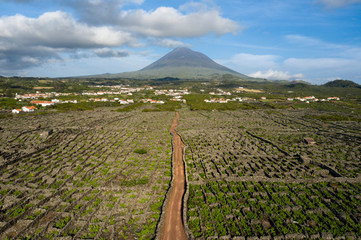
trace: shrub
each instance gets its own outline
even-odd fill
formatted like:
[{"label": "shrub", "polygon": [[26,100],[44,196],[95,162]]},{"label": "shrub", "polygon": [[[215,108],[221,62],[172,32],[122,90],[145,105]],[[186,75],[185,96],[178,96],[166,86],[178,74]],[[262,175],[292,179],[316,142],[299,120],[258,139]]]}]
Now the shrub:
[{"label": "shrub", "polygon": [[138,149],[134,150],[134,153],[141,154],[146,154],[147,152],[147,150],[143,149]]}]

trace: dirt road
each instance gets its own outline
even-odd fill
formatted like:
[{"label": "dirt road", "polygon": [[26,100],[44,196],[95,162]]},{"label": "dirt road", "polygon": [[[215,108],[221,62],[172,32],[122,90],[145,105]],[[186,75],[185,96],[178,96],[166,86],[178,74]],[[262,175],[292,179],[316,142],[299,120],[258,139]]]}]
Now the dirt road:
[{"label": "dirt road", "polygon": [[162,240],[178,240],[188,239],[185,233],[182,220],[182,200],[185,190],[185,178],[183,160],[183,144],[180,137],[175,129],[178,122],[179,114],[177,111],[177,115],[172,124],[170,131],[173,136],[173,172],[173,184],[171,189],[171,193],[166,210],[165,220],[160,238]]}]

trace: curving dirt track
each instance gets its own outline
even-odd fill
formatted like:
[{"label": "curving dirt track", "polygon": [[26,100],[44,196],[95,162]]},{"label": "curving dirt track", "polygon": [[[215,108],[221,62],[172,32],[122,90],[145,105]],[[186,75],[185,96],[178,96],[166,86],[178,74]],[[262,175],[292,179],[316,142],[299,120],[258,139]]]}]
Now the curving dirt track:
[{"label": "curving dirt track", "polygon": [[185,233],[182,220],[182,203],[183,197],[185,190],[185,178],[183,160],[183,144],[181,139],[175,129],[178,122],[179,114],[177,111],[177,115],[173,122],[170,131],[173,136],[173,164],[174,166],[172,191],[169,200],[166,211],[165,220],[161,234],[160,239],[163,240],[178,240],[188,239]]}]

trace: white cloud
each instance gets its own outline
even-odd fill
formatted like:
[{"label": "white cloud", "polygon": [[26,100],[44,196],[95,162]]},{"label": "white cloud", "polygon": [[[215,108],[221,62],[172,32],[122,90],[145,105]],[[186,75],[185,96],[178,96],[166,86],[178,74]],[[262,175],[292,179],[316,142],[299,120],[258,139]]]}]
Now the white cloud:
[{"label": "white cloud", "polygon": [[71,15],[60,11],[54,12],[47,12],[37,18],[29,18],[22,15],[18,15],[0,18],[0,40],[3,42],[14,42],[20,46],[46,46],[56,48],[69,48],[88,47],[111,46],[134,45],[138,41],[129,33],[120,31],[110,27],[95,27],[76,22]]},{"label": "white cloud", "polygon": [[160,37],[197,37],[213,33],[217,35],[222,35],[228,33],[237,33],[241,28],[237,23],[229,19],[221,17],[218,11],[214,10],[208,11],[194,12],[186,15],[171,7],[160,7],[153,11],[135,10],[123,11],[120,16],[119,21],[124,29],[147,36]]},{"label": "white cloud", "polygon": [[107,25],[115,27],[119,29],[135,33],[141,34],[148,37],[197,37],[212,33],[218,35],[222,35],[228,33],[238,33],[241,29],[238,23],[227,18],[222,17],[212,1],[206,0],[199,2],[189,2],[176,9],[172,7],[159,7],[153,10],[147,11],[140,9],[123,10],[122,7],[126,4],[141,4],[144,0],[89,0],[85,1],[75,0],[66,0],[62,2],[64,5],[72,7],[79,16],[80,21],[92,25]]},{"label": "white cloud", "polygon": [[314,83],[317,82],[324,82],[324,79],[336,78],[336,77],[344,79],[356,80],[360,80],[360,73],[361,59],[337,58],[290,58],[285,60],[283,65],[285,70],[286,69],[293,72],[300,72],[304,73],[306,79],[308,79]]},{"label": "white cloud", "polygon": [[131,54],[130,56],[123,58],[120,57],[116,58],[102,58],[96,57],[94,53],[93,55],[88,57],[76,59],[72,58],[64,59],[64,61],[59,61],[52,63],[45,63],[42,65],[37,65],[37,67],[27,69],[27,73],[22,73],[18,75],[36,76],[59,77],[78,76],[98,74],[107,73],[116,73],[128,71],[133,71],[138,70],[151,63],[154,61],[154,58],[142,56],[138,54]]},{"label": "white cloud", "polygon": [[217,9],[217,6],[210,0],[204,0],[202,1],[197,2],[193,1],[187,2],[179,7],[179,10],[186,12],[195,12],[208,11],[211,9]]},{"label": "white cloud", "polygon": [[93,48],[114,47],[128,45],[133,47],[138,45],[137,39],[130,34],[111,27],[104,26],[96,27],[76,22],[71,15],[60,11],[48,12],[43,14],[37,18],[29,18],[22,15],[18,15],[0,18],[0,55],[4,56],[5,61],[1,61],[0,72],[4,74],[15,71],[17,69],[22,69],[32,67],[43,64],[53,59],[62,59],[62,53],[71,52],[77,49],[86,49]]},{"label": "white cloud", "polygon": [[340,55],[343,57],[348,58],[358,59],[361,60],[361,48],[355,47],[349,47],[343,51]]},{"label": "white cloud", "polygon": [[28,63],[32,64],[36,65],[34,64],[39,64],[39,60],[36,58],[27,56],[23,56],[21,60],[24,62],[28,62]]},{"label": "white cloud", "polygon": [[295,74],[291,74],[287,71],[282,70],[272,70],[275,69],[283,69],[283,62],[280,56],[274,55],[257,55],[244,53],[240,53],[233,56],[229,62],[223,62],[228,66],[235,70],[248,75],[252,77],[269,79],[272,80],[287,80],[300,79],[304,77],[304,75],[300,73]]},{"label": "white cloud", "polygon": [[308,45],[320,45],[324,43],[318,39],[317,39],[310,37],[304,36],[302,35],[293,34],[289,35],[286,35],[285,38],[290,41],[296,43]]},{"label": "white cloud", "polygon": [[359,48],[348,48],[346,47],[341,51],[346,53],[345,49],[349,50],[353,49],[354,55],[349,54],[348,56],[343,57],[339,53],[340,57],[326,58],[289,58],[283,59],[282,57],[275,55],[256,55],[244,53],[240,53],[233,56],[231,60],[217,61],[239,72],[253,77],[277,80],[283,79],[284,80],[303,79],[314,83],[321,82],[326,79],[333,78],[336,76],[345,79],[357,80],[360,79],[361,72],[360,71],[361,61]]},{"label": "white cloud", "polygon": [[304,70],[311,71],[327,71],[332,70],[333,72],[338,71],[343,71],[347,69],[354,69],[355,66],[361,66],[360,61],[351,59],[335,58],[290,58],[286,60],[285,59],[284,65],[287,67],[294,69]]},{"label": "white cloud", "polygon": [[190,47],[190,45],[188,44],[182,43],[184,42],[177,41],[170,39],[153,39],[151,42],[156,45],[159,46],[170,48],[183,47]]},{"label": "white cloud", "polygon": [[103,48],[99,49],[96,49],[92,51],[98,56],[101,57],[125,57],[129,56],[129,52],[120,50],[116,50],[108,48]]},{"label": "white cloud", "polygon": [[72,7],[76,11],[80,18],[80,21],[85,22],[89,24],[95,25],[114,24],[116,23],[119,15],[119,11],[124,5],[129,4],[136,4],[138,5],[143,3],[143,0],[64,0],[62,1],[58,0],[61,4]]},{"label": "white cloud", "polygon": [[335,8],[344,6],[356,3],[361,3],[361,0],[316,0],[316,3],[319,3],[324,5],[325,7],[330,8]]},{"label": "white cloud", "polygon": [[333,48],[331,49],[336,49],[340,50],[348,48],[348,46],[339,44],[329,43],[331,42],[326,42],[316,38],[300,35],[286,35],[285,38],[289,41],[296,44],[307,46],[311,46],[317,48],[324,49],[328,49]]},{"label": "white cloud", "polygon": [[268,69],[277,68],[280,57],[276,55],[257,55],[245,53],[240,53],[235,55],[229,60],[224,60],[216,61],[242,73],[256,72],[262,69]]},{"label": "white cloud", "polygon": [[[127,46],[132,47],[142,47],[141,41],[164,47],[172,48],[182,46],[189,46],[179,41],[171,38],[190,38],[213,34],[220,35],[238,32],[241,28],[238,23],[227,18],[222,17],[219,12],[210,1],[206,0],[200,3],[192,2],[188,5],[184,5],[178,10],[172,7],[159,7],[153,10],[147,11],[141,9],[123,10],[125,4],[142,4],[144,0],[53,0],[65,9],[70,7],[76,18],[72,14],[61,11],[47,12],[37,17],[33,18],[21,15],[7,16],[0,17],[0,54],[5,60],[1,60],[0,73],[32,67],[37,64],[41,65],[53,59],[59,60],[69,57],[74,59],[89,58],[93,56],[104,57],[119,57],[127,55],[112,48]],[[18,4],[30,4],[31,0],[17,0]],[[31,57],[35,61],[28,61]],[[194,7],[192,11],[189,10]]]},{"label": "white cloud", "polygon": [[269,70],[265,72],[259,71],[249,74],[249,76],[257,78],[261,78],[273,80],[295,80],[304,78],[303,74],[300,73],[296,74],[289,74],[289,72],[278,71],[270,69]]}]

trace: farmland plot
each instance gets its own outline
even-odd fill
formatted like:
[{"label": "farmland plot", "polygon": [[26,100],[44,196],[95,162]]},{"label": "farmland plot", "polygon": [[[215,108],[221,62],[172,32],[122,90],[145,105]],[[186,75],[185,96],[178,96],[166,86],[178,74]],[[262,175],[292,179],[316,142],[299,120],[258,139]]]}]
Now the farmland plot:
[{"label": "farmland plot", "polygon": [[0,239],[49,239],[65,237],[63,239],[89,239],[154,238],[161,209],[171,178],[171,163],[172,149],[169,129],[175,113],[160,112],[156,113],[143,113],[134,111],[129,113],[112,112],[107,109],[87,112],[75,113],[57,113],[38,116],[26,116],[10,120],[1,120],[0,167]]},{"label": "farmland plot", "polygon": [[[247,237],[284,239],[321,238],[325,239],[361,237],[361,200],[360,123],[340,122],[332,122],[326,123],[307,118],[308,110],[292,111],[286,110],[274,112],[261,110],[255,111],[212,112],[196,112],[182,111],[178,127],[178,131],[187,146],[185,153],[185,158],[189,188],[186,210],[186,221],[193,238],[204,239],[229,239],[235,237]],[[316,144],[305,143],[304,138],[312,138]]]}]

